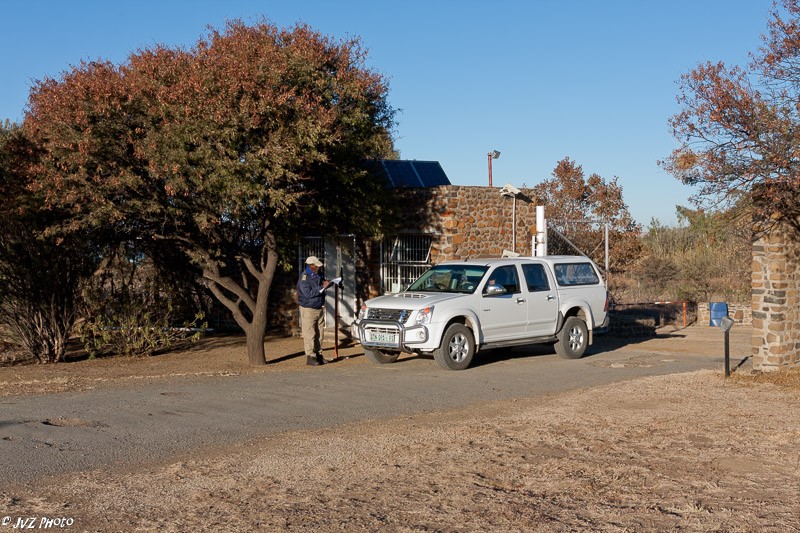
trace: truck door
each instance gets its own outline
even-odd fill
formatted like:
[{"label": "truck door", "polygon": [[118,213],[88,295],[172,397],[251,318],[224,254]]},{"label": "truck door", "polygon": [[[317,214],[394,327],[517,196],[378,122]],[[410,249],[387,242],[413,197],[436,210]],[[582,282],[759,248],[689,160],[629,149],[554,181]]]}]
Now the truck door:
[{"label": "truck door", "polygon": [[555,334],[557,323],[559,308],[558,294],[555,288],[554,282],[543,263],[530,263],[521,265],[526,286],[527,312],[528,322],[526,331],[528,336],[542,336]]},{"label": "truck door", "polygon": [[[481,290],[480,309],[481,328],[484,334],[484,342],[520,338],[526,336],[527,311],[518,273],[515,265],[506,265],[498,267],[486,276],[486,281]],[[501,286],[505,289],[502,294],[493,293],[492,286]]]}]

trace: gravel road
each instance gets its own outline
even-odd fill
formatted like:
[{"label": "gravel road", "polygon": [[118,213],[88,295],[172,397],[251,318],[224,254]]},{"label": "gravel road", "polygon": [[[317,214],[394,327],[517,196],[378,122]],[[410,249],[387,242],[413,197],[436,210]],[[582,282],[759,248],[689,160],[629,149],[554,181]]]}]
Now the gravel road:
[{"label": "gravel road", "polygon": [[407,358],[392,365],[376,366],[369,364],[342,366],[331,365],[307,371],[197,378],[176,378],[166,382],[142,383],[77,392],[0,398],[0,462],[0,485],[14,481],[28,483],[39,478],[113,465],[120,466],[165,459],[198,448],[223,446],[258,437],[266,437],[293,430],[315,430],[347,423],[468,407],[499,400],[533,398],[643,377],[722,368],[721,336],[711,332],[711,342],[718,344],[717,355],[662,350],[646,344],[614,344],[613,339],[600,339],[582,360],[562,360],[547,346],[484,353],[475,367],[458,372],[440,370],[431,359]]}]

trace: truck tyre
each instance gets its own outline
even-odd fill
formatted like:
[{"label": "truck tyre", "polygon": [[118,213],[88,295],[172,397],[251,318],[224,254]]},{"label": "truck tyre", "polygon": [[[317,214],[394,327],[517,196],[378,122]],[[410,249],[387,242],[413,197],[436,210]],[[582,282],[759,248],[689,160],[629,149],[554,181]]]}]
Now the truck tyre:
[{"label": "truck tyre", "polygon": [[449,326],[446,330],[439,348],[433,352],[434,358],[439,366],[445,369],[452,370],[462,370],[468,367],[475,353],[475,343],[471,330],[464,325],[455,323]]},{"label": "truck tyre", "polygon": [[555,344],[555,349],[558,355],[564,358],[571,359],[580,359],[584,354],[588,345],[588,329],[585,322],[577,317],[573,316],[567,318],[562,328],[557,335],[558,340]]},{"label": "truck tyre", "polygon": [[364,352],[367,358],[372,362],[376,364],[385,364],[394,363],[398,358],[401,352],[388,352],[377,349],[372,349],[364,348]]}]

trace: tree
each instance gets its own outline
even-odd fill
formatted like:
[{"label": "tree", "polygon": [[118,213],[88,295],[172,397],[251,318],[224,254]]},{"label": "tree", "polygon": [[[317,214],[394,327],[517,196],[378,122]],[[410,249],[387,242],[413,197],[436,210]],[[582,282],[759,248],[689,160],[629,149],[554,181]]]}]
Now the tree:
[{"label": "tree", "polygon": [[[632,218],[622,196],[622,188],[615,178],[608,182],[595,173],[586,180],[582,167],[567,157],[557,163],[551,178],[534,186],[535,195],[547,208],[548,223],[567,235],[570,241],[599,264],[604,263],[603,224],[609,223],[610,270],[618,271],[638,259],[640,246],[638,239],[641,229]],[[573,250],[555,248],[556,242],[552,240],[553,248],[548,245],[548,253],[574,253]]]},{"label": "tree", "polygon": [[682,143],[661,165],[685,184],[699,186],[695,200],[698,204],[711,203],[723,208],[740,201],[742,194],[752,194],[754,213],[764,219],[785,219],[796,226],[800,207],[796,193],[800,187],[800,64],[800,6],[798,0],[783,0],[784,15],[777,6],[772,10],[768,34],[762,37],[764,44],[752,58],[749,68],[727,67],[723,62],[702,64],[682,77],[679,99],[682,110],[671,119],[672,132]]},{"label": "tree", "polygon": [[65,236],[46,232],[46,227],[56,227],[61,221],[62,214],[58,209],[45,210],[40,198],[28,189],[28,177],[22,170],[36,156],[36,152],[17,126],[6,123],[0,129],[0,324],[13,343],[29,354],[38,362],[50,363],[63,360],[71,331],[77,315],[81,283],[91,274],[97,258],[93,239],[84,231]]},{"label": "tree", "polygon": [[376,232],[389,209],[387,195],[365,170],[363,161],[391,153],[394,110],[387,103],[388,87],[382,76],[365,67],[366,54],[357,39],[336,42],[302,25],[286,31],[265,21],[250,28],[237,20],[199,40],[191,50],[156,47],[137,52],[119,67],[106,62],[82,63],[59,78],[42,80],[33,90],[23,127],[44,151],[40,164],[31,169],[48,201],[71,211],[70,229],[113,225],[119,233],[169,242],[198,265],[211,291],[230,311],[247,336],[248,358],[252,364],[265,364],[264,341],[268,295],[278,263],[290,265],[298,237],[306,232]]}]

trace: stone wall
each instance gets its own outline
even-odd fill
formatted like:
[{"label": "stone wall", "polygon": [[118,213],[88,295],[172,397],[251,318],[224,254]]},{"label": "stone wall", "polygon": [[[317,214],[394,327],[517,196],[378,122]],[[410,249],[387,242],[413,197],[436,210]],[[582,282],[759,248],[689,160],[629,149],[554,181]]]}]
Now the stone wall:
[{"label": "stone wall", "polygon": [[657,324],[657,319],[652,316],[648,316],[637,313],[611,312],[610,317],[608,333],[610,336],[628,338],[644,338],[656,336]]},{"label": "stone wall", "polygon": [[[677,327],[684,327],[696,323],[698,319],[698,305],[694,302],[679,302],[664,302],[624,304],[614,303],[610,310],[612,325],[614,320],[625,321],[629,317],[643,318],[647,317],[652,318],[652,326],[655,328],[667,325],[673,325]],[[647,320],[639,323],[650,324]]]},{"label": "stone wall", "polygon": [[[728,302],[728,316],[735,321],[736,324],[744,325],[748,325],[752,324],[752,304],[746,304],[732,303]],[[699,303],[697,306],[697,323],[703,325],[710,325],[710,316],[709,303]]]},{"label": "stone wall", "polygon": [[796,229],[792,226],[776,225],[754,242],[753,250],[752,311],[753,336],[752,341],[753,369],[760,371],[774,371],[781,368],[800,365],[800,295],[798,295],[798,282],[800,282],[800,240]]},{"label": "stone wall", "polygon": [[[530,257],[532,237],[535,233],[535,217],[536,199],[530,196],[531,189],[522,189],[520,197],[516,199],[500,196],[500,187],[456,186],[451,185],[424,189],[410,189],[400,192],[402,209],[405,214],[399,231],[430,233],[437,235],[432,252],[432,262],[473,257],[500,257],[504,249],[516,252]],[[514,213],[516,220],[516,233],[514,229]]]}]

